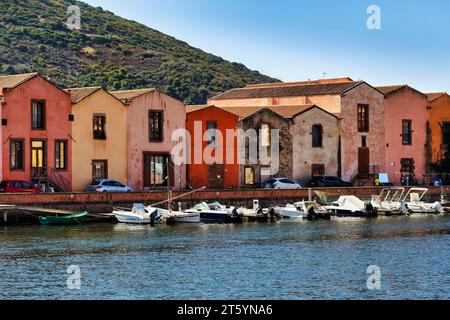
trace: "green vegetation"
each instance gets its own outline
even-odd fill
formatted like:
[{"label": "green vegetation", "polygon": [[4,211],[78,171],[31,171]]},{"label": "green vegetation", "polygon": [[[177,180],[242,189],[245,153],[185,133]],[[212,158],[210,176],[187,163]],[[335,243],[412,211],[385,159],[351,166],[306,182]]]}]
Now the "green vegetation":
[{"label": "green vegetation", "polygon": [[[149,87],[156,87],[176,98],[183,100],[187,103],[198,104],[205,103],[207,98],[232,88],[244,86],[249,83],[259,83],[277,80],[265,76],[256,71],[251,71],[241,64],[228,62],[221,58],[192,47],[183,42],[138,23],[121,18],[100,8],[95,8],[82,2],[65,0],[9,0],[0,2],[0,73],[7,74],[30,72],[38,72],[65,87],[94,86],[101,85],[109,89],[118,90]],[[64,26],[68,18],[67,7],[75,4],[81,8],[82,30],[71,31]]]}]

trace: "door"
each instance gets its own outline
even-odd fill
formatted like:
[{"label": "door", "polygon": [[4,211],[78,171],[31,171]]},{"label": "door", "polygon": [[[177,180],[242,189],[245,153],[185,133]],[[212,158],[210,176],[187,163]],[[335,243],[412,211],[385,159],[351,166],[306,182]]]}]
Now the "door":
[{"label": "door", "polygon": [[213,164],[213,165],[208,166],[208,188],[211,189],[218,189],[222,190],[225,188],[224,177],[225,171],[225,167],[222,163],[222,165],[217,164]]},{"label": "door", "polygon": [[368,175],[370,170],[370,149],[368,148],[360,147],[358,151],[358,174],[363,175]]},{"label": "door", "polygon": [[41,140],[32,140],[31,143],[31,179],[34,180],[43,176],[46,164],[46,150],[45,141]]}]

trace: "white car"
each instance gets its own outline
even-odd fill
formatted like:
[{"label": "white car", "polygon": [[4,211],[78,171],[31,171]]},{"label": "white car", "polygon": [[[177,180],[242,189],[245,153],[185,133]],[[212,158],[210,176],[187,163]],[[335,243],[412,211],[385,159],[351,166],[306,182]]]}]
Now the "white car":
[{"label": "white car", "polygon": [[90,192],[132,192],[134,191],[131,187],[123,185],[123,184],[115,180],[103,179],[104,180],[99,180],[95,181],[88,187],[87,191]]},{"label": "white car", "polygon": [[265,185],[265,189],[302,189],[301,185],[294,181],[290,179],[286,178],[273,178],[269,180],[268,180]]}]

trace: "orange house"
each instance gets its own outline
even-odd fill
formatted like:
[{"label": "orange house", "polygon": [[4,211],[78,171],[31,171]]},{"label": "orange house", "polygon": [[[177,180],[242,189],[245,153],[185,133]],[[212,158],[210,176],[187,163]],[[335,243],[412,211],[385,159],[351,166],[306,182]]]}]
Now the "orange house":
[{"label": "orange house", "polygon": [[433,164],[437,164],[443,160],[449,150],[450,144],[450,96],[446,93],[429,93],[427,95],[430,106],[429,119],[430,123],[431,143],[430,154],[431,152],[431,161]]},{"label": "orange house", "polygon": [[0,92],[2,128],[1,130],[2,154],[1,158],[2,162],[1,179],[6,180],[24,180],[53,187],[57,191],[70,191],[72,183],[72,164],[71,153],[72,143],[71,130],[72,126],[71,105],[71,96],[36,73],[27,74],[7,76],[0,76]]},{"label": "orange house", "polygon": [[[186,129],[191,135],[190,150],[190,163],[187,167],[187,179],[190,185],[195,189],[206,187],[209,189],[236,189],[239,185],[239,165],[237,160],[238,148],[237,136],[232,139],[235,141],[228,141],[226,135],[227,129],[233,130],[237,129],[238,116],[229,112],[213,106],[187,106],[187,116]],[[231,142],[234,146],[233,162],[226,160],[231,158],[226,152],[230,150],[227,147]],[[208,150],[212,151],[205,153],[210,155],[218,161],[205,161],[203,154]],[[224,151],[222,155],[216,153],[218,149],[216,147],[222,147],[222,142]],[[212,129],[218,133],[212,135],[207,133]],[[216,139],[221,134],[223,139]]]}]

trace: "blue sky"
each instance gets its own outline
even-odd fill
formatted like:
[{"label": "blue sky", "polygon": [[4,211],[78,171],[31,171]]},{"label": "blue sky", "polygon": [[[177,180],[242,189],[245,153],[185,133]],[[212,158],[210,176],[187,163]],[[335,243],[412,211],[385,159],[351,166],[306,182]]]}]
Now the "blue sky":
[{"label": "blue sky", "polygon": [[[325,71],[328,78],[348,76],[356,80],[362,79],[374,85],[408,84],[422,91],[450,91],[450,1],[446,0],[369,0],[313,0],[145,0],[84,0],[89,4],[102,7],[120,16],[138,21],[153,28],[187,42],[191,45],[220,56],[228,60],[244,63],[250,68],[284,81],[295,81],[322,78]],[[367,9],[372,4],[381,8],[381,30],[368,30],[367,25]]]}]

